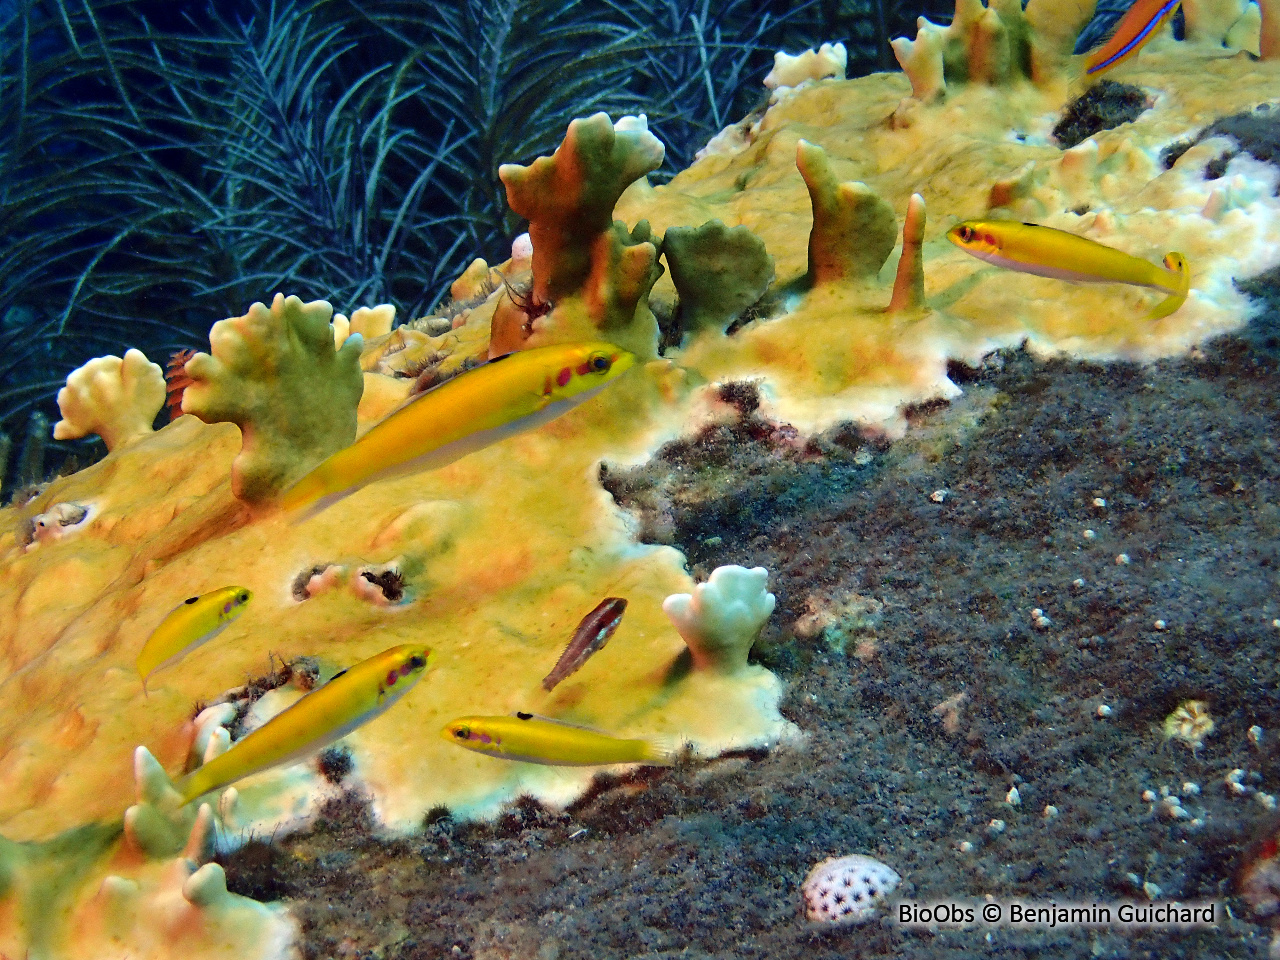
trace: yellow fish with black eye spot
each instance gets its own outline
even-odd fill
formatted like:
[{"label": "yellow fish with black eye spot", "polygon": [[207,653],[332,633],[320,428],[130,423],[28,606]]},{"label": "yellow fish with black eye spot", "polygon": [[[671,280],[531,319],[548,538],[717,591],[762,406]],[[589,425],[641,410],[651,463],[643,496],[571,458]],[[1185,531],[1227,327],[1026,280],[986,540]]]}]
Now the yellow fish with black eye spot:
[{"label": "yellow fish with black eye spot", "polygon": [[286,491],[281,502],[286,511],[300,511],[297,520],[307,519],[372,482],[447,465],[479,449],[552,420],[590,398],[635,364],[636,356],[606,341],[550,345],[504,355],[463,373],[406,401],[351,445],[335,453]]},{"label": "yellow fish with black eye spot", "polygon": [[413,688],[431,664],[432,654],[426,645],[408,644],[394,646],[341,672],[232,745],[227,751],[207,762],[177,782],[184,805],[197,797],[274,766],[295,762],[317,752],[384,712]]},{"label": "yellow fish with black eye spot", "polygon": [[669,765],[675,762],[677,750],[673,744],[653,739],[624,739],[586,727],[518,711],[514,716],[467,716],[450,721],[442,730],[442,738],[463,748],[502,759],[550,765],[585,766],[636,763],[650,765]]},{"label": "yellow fish with black eye spot", "polygon": [[137,658],[136,665],[143,684],[144,694],[148,678],[157,671],[176,662],[201,645],[214,638],[244,612],[252,596],[248,589],[237,586],[228,586],[200,596],[190,597],[168,614],[148,638]]},{"label": "yellow fish with black eye spot", "polygon": [[1041,276],[1077,282],[1104,282],[1136,285],[1165,291],[1170,295],[1153,309],[1147,318],[1158,319],[1175,312],[1188,297],[1190,283],[1189,266],[1183,254],[1172,252],[1166,255],[1163,267],[1091,240],[1051,227],[1003,220],[989,221],[970,220],[958,224],[947,233],[947,238],[967,253],[1001,267]]}]

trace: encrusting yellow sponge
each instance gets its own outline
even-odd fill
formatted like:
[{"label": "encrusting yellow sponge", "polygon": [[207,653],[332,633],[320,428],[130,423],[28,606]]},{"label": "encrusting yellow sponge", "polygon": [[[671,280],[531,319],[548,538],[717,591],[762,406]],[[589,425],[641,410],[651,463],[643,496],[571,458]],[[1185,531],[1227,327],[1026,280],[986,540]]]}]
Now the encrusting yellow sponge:
[{"label": "encrusting yellow sponge", "polygon": [[77,439],[92,434],[100,435],[110,452],[153,431],[153,422],[165,402],[166,386],[163,371],[138,350],[130,348],[123,358],[109,356],[92,359],[69,374],[66,386],[59,391],[57,401],[63,418],[54,425],[53,436],[59,440]]}]

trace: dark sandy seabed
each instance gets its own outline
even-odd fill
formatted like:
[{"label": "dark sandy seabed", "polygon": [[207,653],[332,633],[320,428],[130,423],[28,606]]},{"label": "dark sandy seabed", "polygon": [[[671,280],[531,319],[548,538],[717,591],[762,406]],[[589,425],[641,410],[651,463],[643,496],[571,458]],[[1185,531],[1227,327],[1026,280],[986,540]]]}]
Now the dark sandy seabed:
[{"label": "dark sandy seabed", "polygon": [[[1269,309],[1247,329],[1180,358],[1147,366],[1038,360],[1021,350],[991,354],[979,369],[952,367],[965,397],[911,411],[906,438],[890,443],[846,428],[809,440],[759,417],[752,385],[725,389],[741,419],[668,447],[641,469],[602,469],[602,483],[637,519],[642,539],[679,545],[699,578],[720,564],[765,565],[779,605],[754,655],[786,680],[783,713],[807,734],[802,744],[598,779],[592,794],[564,813],[523,800],[493,824],[460,823],[434,810],[421,836],[390,842],[374,837],[358,793],[330,806],[311,834],[249,845],[223,860],[231,889],[264,900],[287,899],[303,924],[305,957],[566,960],[570,958],[1077,957],[1266,957],[1271,934],[1239,894],[1239,879],[1278,824],[1258,793],[1280,793],[1276,586],[1280,561],[1280,469],[1273,432],[1280,407],[1280,275],[1246,285]],[[904,876],[898,893],[911,900],[1146,901],[1142,883],[1158,885],[1161,899],[1218,901],[1217,930],[914,930],[881,923],[819,931],[799,917],[799,884],[816,861],[857,851],[881,858]],[[1196,752],[1163,736],[1162,720],[1185,699],[1207,700],[1217,727]],[[1167,786],[1199,826],[1170,818],[1141,794]],[[844,617],[814,637],[812,624],[843,602]],[[950,722],[934,707],[963,691],[965,700]],[[1249,794],[1233,794],[1224,777],[1237,767]],[[1246,735],[1255,723],[1266,731],[1257,746]],[[1016,808],[1004,801],[1014,784],[1023,798]],[[1052,622],[1037,628],[1034,607]]]}]

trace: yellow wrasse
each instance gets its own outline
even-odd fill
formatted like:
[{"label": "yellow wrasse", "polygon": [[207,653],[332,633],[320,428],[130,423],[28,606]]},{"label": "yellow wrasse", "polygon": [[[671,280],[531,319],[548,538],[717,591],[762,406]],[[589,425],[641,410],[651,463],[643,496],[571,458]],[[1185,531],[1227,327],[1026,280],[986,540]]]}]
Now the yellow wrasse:
[{"label": "yellow wrasse", "polygon": [[138,656],[136,663],[145,693],[148,678],[157,671],[176,662],[196,648],[212,639],[243,613],[253,594],[244,587],[228,586],[200,596],[190,597],[168,614],[150,636]]},{"label": "yellow wrasse", "polygon": [[599,731],[526,713],[518,713],[512,716],[469,716],[452,720],[442,731],[443,738],[467,749],[503,759],[551,765],[583,766],[631,763],[668,766],[674,762],[676,753],[674,746],[657,740],[639,739],[621,739]]},{"label": "yellow wrasse", "polygon": [[608,342],[588,342],[547,346],[504,355],[411,398],[348,447],[332,455],[285,493],[281,504],[289,511],[307,510],[298,520],[311,516],[374,481],[446,465],[474,451],[551,420],[589,398],[635,364],[636,356]]},{"label": "yellow wrasse", "polygon": [[1163,267],[1096,242],[1055,228],[1011,221],[972,221],[957,224],[946,234],[950,241],[973,256],[1002,267],[1046,277],[1079,282],[1106,282],[1136,285],[1165,291],[1170,295],[1149,314],[1150,320],[1170,315],[1184,303],[1189,291],[1189,266],[1181,253],[1172,252],[1166,255]]},{"label": "yellow wrasse", "polygon": [[343,671],[232,745],[225,753],[215,757],[180,780],[176,786],[184,803],[270,767],[295,762],[319,751],[385,711],[411,689],[427,669],[431,653],[425,645],[408,644],[392,647]]},{"label": "yellow wrasse", "polygon": [[1180,0],[1135,0],[1118,23],[1111,37],[1088,56],[1086,74],[1096,75],[1111,69],[1134,55],[1151,39],[1157,34],[1161,25],[1175,13],[1180,4]]}]

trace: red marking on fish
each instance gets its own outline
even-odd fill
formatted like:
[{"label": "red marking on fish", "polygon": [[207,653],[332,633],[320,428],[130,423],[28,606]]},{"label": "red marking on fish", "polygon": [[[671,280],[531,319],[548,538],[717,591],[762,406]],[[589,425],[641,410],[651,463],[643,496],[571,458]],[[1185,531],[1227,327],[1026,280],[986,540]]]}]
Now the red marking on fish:
[{"label": "red marking on fish", "polygon": [[589,364],[584,362],[577,367],[576,370],[579,375],[585,375],[590,372],[590,368]]},{"label": "red marking on fish", "polygon": [[553,669],[542,682],[543,690],[550,691],[560,682],[575,672],[596,652],[603,648],[618,627],[625,612],[627,599],[612,597],[604,600],[583,618],[566,648]]},{"label": "red marking on fish", "polygon": [[185,372],[185,364],[195,356],[196,350],[185,349],[172,354],[166,366],[165,378],[166,382],[166,404],[171,422],[182,415],[181,405],[185,388],[195,381]]},{"label": "red marking on fish", "polygon": [[556,379],[557,384],[562,387],[567,385],[571,379],[572,373],[571,368],[566,367],[559,372]]},{"label": "red marking on fish", "polygon": [[392,669],[394,670],[389,671],[386,678],[386,686],[394,686],[399,678],[398,670]]}]

